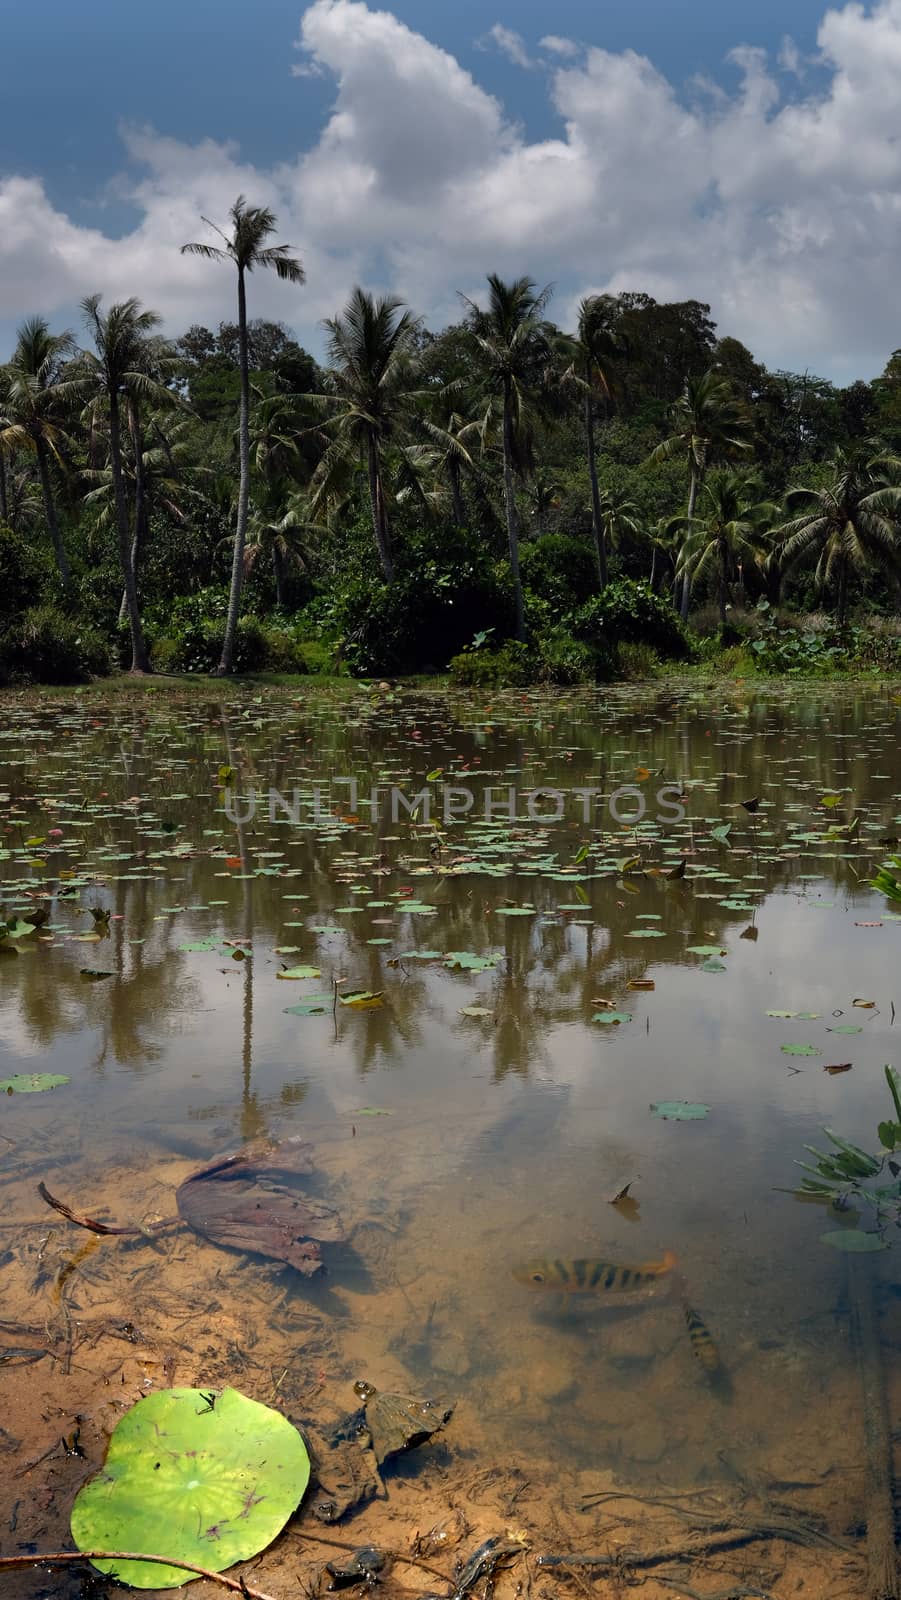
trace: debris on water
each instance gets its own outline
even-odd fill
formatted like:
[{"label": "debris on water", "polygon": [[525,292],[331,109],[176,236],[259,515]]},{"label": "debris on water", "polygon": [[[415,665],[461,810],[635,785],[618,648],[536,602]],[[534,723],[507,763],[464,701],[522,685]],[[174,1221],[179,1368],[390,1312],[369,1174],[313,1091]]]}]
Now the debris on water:
[{"label": "debris on water", "polygon": [[326,1563],[326,1569],[333,1581],[329,1586],[329,1590],[338,1590],[365,1582],[369,1587],[378,1582],[387,1565],[387,1557],[374,1546],[364,1546],[351,1553],[346,1560],[332,1560]]},{"label": "debris on water", "polygon": [[347,1236],[335,1209],[301,1191],[289,1181],[312,1172],[311,1146],[297,1135],[278,1144],[264,1139],[219,1159],[189,1176],[178,1188],[176,1198],[179,1214],[192,1229],[222,1247],[255,1253],[288,1264],[307,1277],[322,1267],[320,1242],[340,1242]]},{"label": "debris on water", "polygon": [[435,1399],[421,1399],[394,1393],[383,1393],[364,1380],[357,1380],[353,1389],[363,1404],[343,1418],[323,1436],[311,1429],[320,1492],[313,1504],[313,1514],[321,1521],[333,1523],[374,1497],[386,1494],[380,1470],[387,1458],[423,1444],[451,1419],[456,1403]]},{"label": "debris on water", "polygon": [[499,1567],[505,1569],[511,1566],[516,1557],[524,1553],[524,1546],[518,1541],[493,1536],[485,1540],[458,1569],[452,1600],[463,1600],[482,1578],[489,1579],[489,1585]]}]

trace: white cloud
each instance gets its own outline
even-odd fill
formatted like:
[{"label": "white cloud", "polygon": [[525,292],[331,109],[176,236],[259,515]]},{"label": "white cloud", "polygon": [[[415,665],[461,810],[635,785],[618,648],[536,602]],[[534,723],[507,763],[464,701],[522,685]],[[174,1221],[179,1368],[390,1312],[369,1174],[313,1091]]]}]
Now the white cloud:
[{"label": "white cloud", "polygon": [[570,58],[579,54],[581,48],[576,42],[564,37],[553,35],[546,35],[540,39],[539,43],[542,48],[557,55]]},{"label": "white cloud", "polygon": [[231,314],[234,285],[226,269],[179,255],[179,245],[202,234],[201,212],[223,222],[237,192],[276,210],[280,237],[300,250],[307,270],[307,287],[293,290],[264,273],[252,279],[253,312],[283,317],[313,344],[319,319],[337,308],[355,281],[397,290],[434,323],[455,314],[457,289],[477,294],[488,270],[556,281],[561,320],[588,289],[641,288],[657,296],[708,300],[722,330],[741,337],[763,360],[848,377],[878,371],[897,342],[896,266],[901,242],[901,155],[895,104],[901,65],[901,0],[827,11],[819,29],[820,87],[802,99],[785,99],[785,72],[797,64],[784,45],[779,76],[761,51],[736,43],[718,91],[687,99],[638,53],[588,48],[576,58],[554,35],[541,42],[559,58],[547,81],[551,108],[563,123],[560,137],[529,140],[501,105],[453,56],[395,18],[358,0],[314,0],[301,19],[302,69],[334,81],[333,103],[316,143],[270,170],[254,169],[235,146],[207,140],[192,146],[146,129],[126,134],[127,169],[119,187],[138,212],[138,224],[119,239],[77,224],[51,203],[38,178],[0,178],[0,316],[60,313],[93,289],[118,297],[134,293],[163,312],[171,328]]},{"label": "white cloud", "polygon": [[477,41],[479,48],[485,48],[489,40],[514,64],[525,69],[530,69],[536,65],[529,55],[524,41],[518,33],[496,22],[481,39]]}]

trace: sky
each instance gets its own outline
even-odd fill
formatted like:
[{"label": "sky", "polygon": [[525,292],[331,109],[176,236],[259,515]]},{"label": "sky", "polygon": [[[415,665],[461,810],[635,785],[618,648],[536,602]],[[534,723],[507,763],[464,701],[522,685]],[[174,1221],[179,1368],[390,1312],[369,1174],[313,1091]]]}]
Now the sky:
[{"label": "sky", "polygon": [[112,301],[133,294],[161,313],[168,333],[233,316],[234,284],[226,269],[179,254],[186,240],[211,238],[200,217],[223,223],[238,192],[277,212],[279,239],[295,246],[307,270],[300,290],[264,274],[251,281],[250,313],[279,318],[319,356],[322,317],[336,313],[355,283],[400,294],[435,328],[459,315],[458,290],[478,299],[487,271],[554,284],[554,320],[570,326],[582,294],[641,289],[659,298],[708,301],[721,331],[739,338],[772,367],[815,372],[841,382],[877,374],[901,339],[896,270],[901,242],[901,148],[897,86],[901,78],[901,0],[828,7],[818,0],[420,0],[399,0],[384,9],[363,0],[255,0],[158,0],[149,8],[118,0],[45,0],[6,17],[0,77],[0,357],[8,352],[17,322],[30,313],[77,329],[79,299],[95,291]]}]

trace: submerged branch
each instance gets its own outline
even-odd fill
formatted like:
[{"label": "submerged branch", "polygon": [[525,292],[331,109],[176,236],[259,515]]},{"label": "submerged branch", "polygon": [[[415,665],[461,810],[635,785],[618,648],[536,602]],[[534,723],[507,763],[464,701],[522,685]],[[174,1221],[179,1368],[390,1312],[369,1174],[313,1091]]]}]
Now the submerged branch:
[{"label": "submerged branch", "polygon": [[56,1552],[6,1557],[0,1557],[0,1573],[45,1565],[62,1565],[80,1562],[113,1561],[138,1561],[176,1567],[207,1579],[250,1600],[275,1600],[272,1596],[250,1587],[242,1578],[236,1579],[192,1563],[163,1556],[127,1552],[87,1551],[83,1552]]}]

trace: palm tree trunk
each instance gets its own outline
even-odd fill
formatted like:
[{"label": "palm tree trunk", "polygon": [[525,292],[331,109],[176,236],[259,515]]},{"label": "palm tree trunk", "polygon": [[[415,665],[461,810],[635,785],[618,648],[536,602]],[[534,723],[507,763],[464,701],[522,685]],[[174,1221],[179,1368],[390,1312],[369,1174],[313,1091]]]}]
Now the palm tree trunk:
[{"label": "palm tree trunk", "polygon": [[148,673],[152,670],[141,622],[132,556],[131,534],[122,465],[121,429],[118,394],[113,390],[109,397],[109,446],[119,553],[124,583],[132,645],[132,660],[130,669],[132,673]]},{"label": "palm tree trunk", "polygon": [[387,583],[392,583],[394,575],[385,508],[379,455],[378,442],[374,432],[370,432],[368,439],[368,472],[371,512],[375,539],[384,578]]},{"label": "palm tree trunk", "polygon": [[656,577],[658,550],[654,545],[652,552],[652,560],[649,581],[652,592],[656,592]]},{"label": "palm tree trunk", "polygon": [[453,457],[448,460],[448,474],[452,493],[453,519],[456,526],[460,528],[465,527],[467,518],[465,502],[463,497],[459,461]]},{"label": "palm tree trunk", "polygon": [[35,442],[39,474],[46,518],[52,541],[58,570],[65,594],[70,597],[72,590],[71,571],[62,537],[57,511],[53,495],[46,446],[43,439],[38,437]]},{"label": "palm tree trunk", "polygon": [[728,582],[727,563],[727,552],[724,545],[720,551],[720,557],[718,587],[718,601],[720,624],[721,631],[726,628],[726,606]]},{"label": "palm tree trunk", "polygon": [[249,504],[250,447],[249,424],[249,366],[246,297],[243,267],[238,267],[238,312],[240,391],[239,412],[239,484],[229,603],[221,658],[216,675],[228,675],[232,672],[244,573],[244,560]]},{"label": "palm tree trunk", "polygon": [[[686,542],[690,539],[697,495],[698,480],[695,466],[692,464],[686,518],[687,523],[686,536]],[[687,621],[691,594],[691,577],[689,569],[686,565],[683,576],[680,610],[680,614],[683,621]]]},{"label": "palm tree trunk", "polygon": [[[135,478],[134,505],[134,528],[131,546],[131,559],[137,586],[137,577],[139,557],[146,542],[146,508],[143,460],[143,438],[138,405],[133,396],[128,397],[128,419],[133,451]],[[120,625],[127,615],[127,598],[123,587],[118,617]]]},{"label": "palm tree trunk", "polygon": [[841,558],[839,566],[839,576],[837,620],[839,630],[842,634],[845,628],[847,609],[848,569],[846,560]]},{"label": "palm tree trunk", "polygon": [[595,543],[599,585],[599,590],[603,592],[608,580],[608,569],[605,537],[602,522],[595,450],[595,441],[593,399],[589,391],[585,396],[584,405],[585,427],[589,475],[591,488],[592,524]]},{"label": "palm tree trunk", "polygon": [[273,544],[272,551],[272,558],[276,595],[276,603],[279,608],[284,608],[285,602],[285,574],[282,554],[277,544]]},{"label": "palm tree trunk", "polygon": [[9,509],[6,465],[4,452],[0,449],[0,519],[4,524],[9,524]]},{"label": "palm tree trunk", "polygon": [[519,558],[519,536],[518,519],[515,498],[512,402],[509,390],[504,394],[503,425],[503,480],[510,566],[514,588],[515,608],[515,637],[522,642],[525,636],[524,605]]}]

